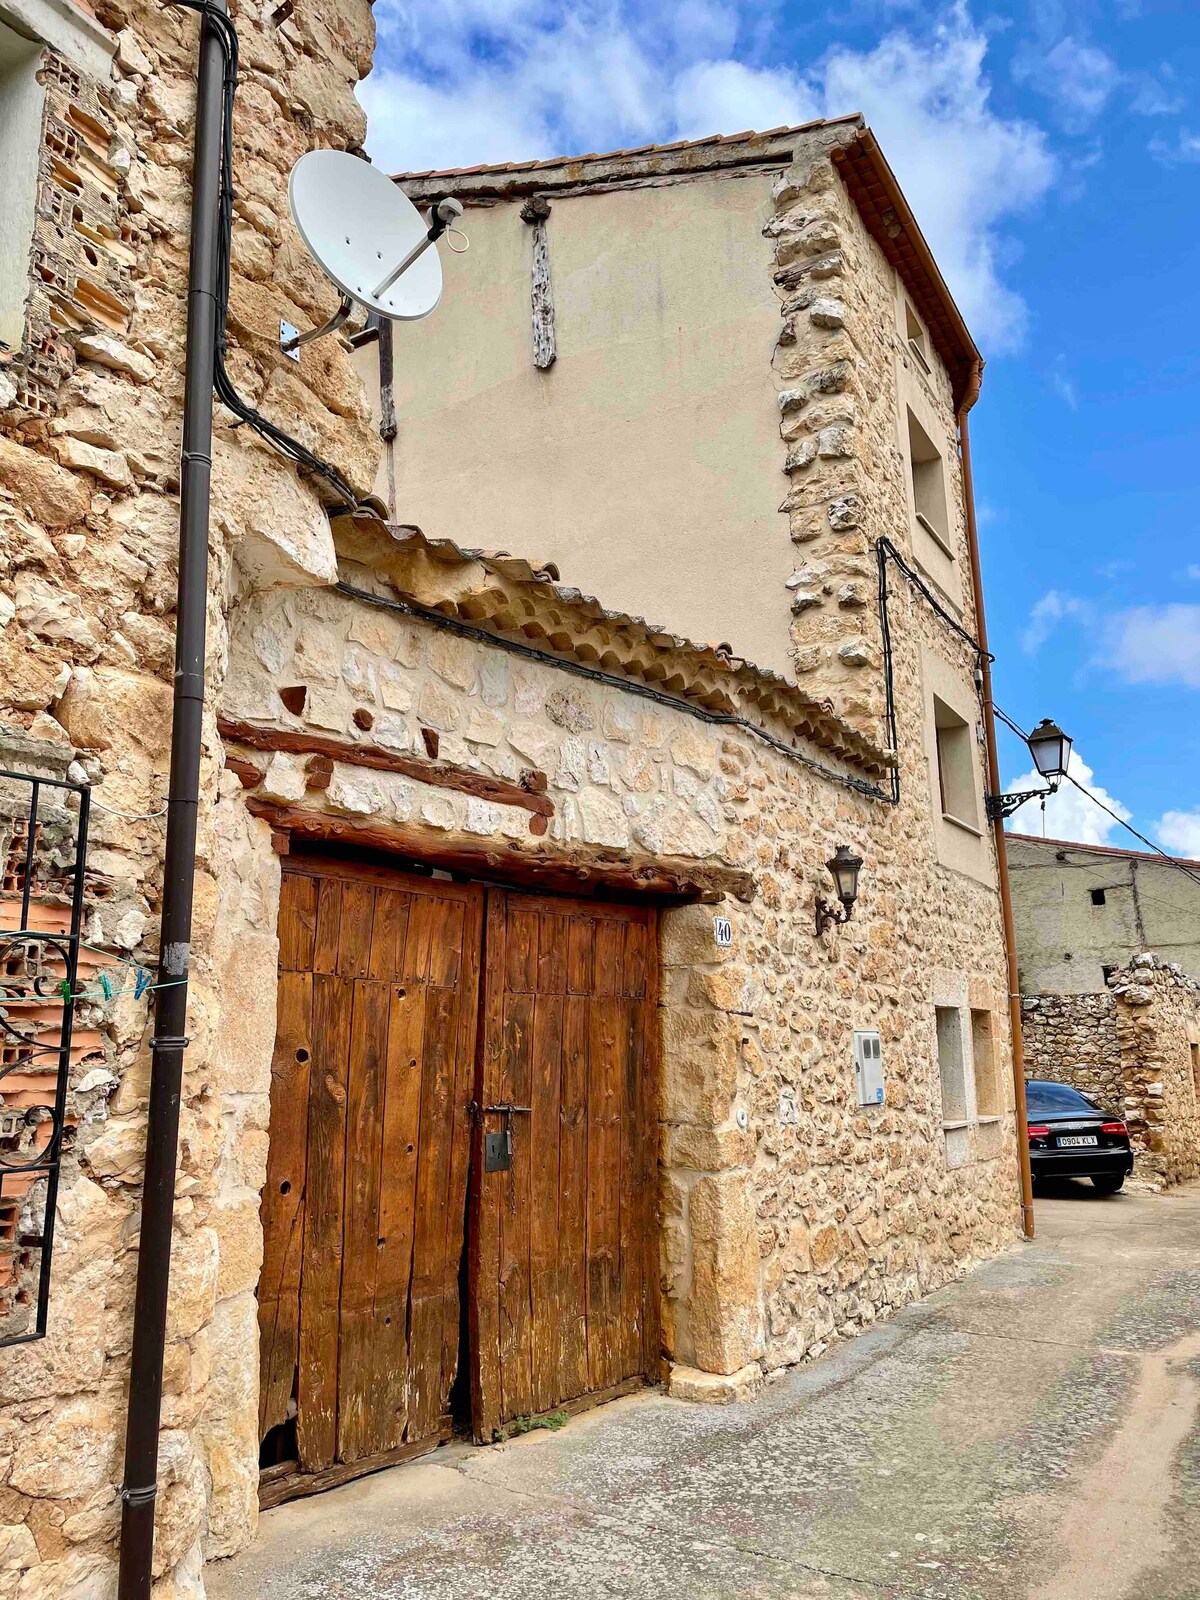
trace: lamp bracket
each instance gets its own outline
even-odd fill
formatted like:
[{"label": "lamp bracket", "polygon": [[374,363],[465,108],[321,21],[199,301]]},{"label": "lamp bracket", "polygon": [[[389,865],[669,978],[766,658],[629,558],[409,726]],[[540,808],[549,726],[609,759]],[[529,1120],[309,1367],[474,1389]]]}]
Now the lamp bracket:
[{"label": "lamp bracket", "polygon": [[816,901],[816,934],[820,938],[829,926],[847,923],[851,918],[854,905],[841,903],[835,904],[819,896]]},{"label": "lamp bracket", "polygon": [[1053,781],[1044,789],[988,795],[984,798],[988,821],[992,823],[1006,818],[1012,814],[1023,804],[1032,799],[1044,799],[1057,792],[1059,785],[1058,781]]}]

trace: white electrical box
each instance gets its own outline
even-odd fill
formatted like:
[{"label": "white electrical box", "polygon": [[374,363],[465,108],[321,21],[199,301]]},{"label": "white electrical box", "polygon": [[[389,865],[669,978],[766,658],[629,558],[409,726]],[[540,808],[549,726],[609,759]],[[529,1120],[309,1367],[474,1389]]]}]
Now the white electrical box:
[{"label": "white electrical box", "polygon": [[858,1103],[862,1106],[884,1104],[884,1085],[880,1035],[876,1030],[855,1030],[853,1034],[856,1082]]}]

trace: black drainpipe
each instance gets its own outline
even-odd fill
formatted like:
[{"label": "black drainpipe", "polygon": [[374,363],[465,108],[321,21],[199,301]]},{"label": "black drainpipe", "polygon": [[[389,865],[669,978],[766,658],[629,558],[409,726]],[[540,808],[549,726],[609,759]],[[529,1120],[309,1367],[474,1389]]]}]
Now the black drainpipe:
[{"label": "black drainpipe", "polygon": [[[185,389],[180,482],[180,532],[172,737],[160,933],[161,949],[155,1003],[151,1077],[125,1449],[118,1600],[150,1600],[163,1365],[188,988],[203,714],[213,394],[218,312],[219,197],[224,59],[216,23],[202,19],[194,151]],[[225,0],[214,0],[213,9],[226,12]]]}]

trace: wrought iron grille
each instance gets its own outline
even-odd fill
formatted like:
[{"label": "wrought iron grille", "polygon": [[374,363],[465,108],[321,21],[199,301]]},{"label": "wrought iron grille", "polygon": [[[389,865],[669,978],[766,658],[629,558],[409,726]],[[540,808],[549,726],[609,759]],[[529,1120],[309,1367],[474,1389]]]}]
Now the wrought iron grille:
[{"label": "wrought iron grille", "polygon": [[68,1124],[68,1097],[83,921],[83,893],[89,811],[89,787],[65,780],[0,770],[0,1346],[37,1340],[46,1334],[59,1176]]}]

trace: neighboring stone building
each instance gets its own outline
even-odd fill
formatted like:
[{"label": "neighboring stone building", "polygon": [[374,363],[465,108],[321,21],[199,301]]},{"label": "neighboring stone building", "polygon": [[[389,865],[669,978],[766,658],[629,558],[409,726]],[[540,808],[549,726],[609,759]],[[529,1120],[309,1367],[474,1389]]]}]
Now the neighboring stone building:
[{"label": "neighboring stone building", "polygon": [[1200,864],[1183,860],[1177,865],[1154,854],[1010,834],[1008,848],[1022,1000],[1026,1076],[1068,1083],[1127,1118],[1137,1155],[1136,1176],[1156,1185],[1185,1181],[1200,1170],[1200,887],[1180,866],[1200,874]]},{"label": "neighboring stone building", "polygon": [[1071,1084],[1127,1121],[1136,1158],[1135,1177],[1158,1188],[1200,1176],[1200,983],[1154,953],[1140,953],[1126,966],[1107,970],[1105,990],[1094,994],[1041,994],[1024,996],[1022,1003],[1024,1054],[1027,1076]]},{"label": "neighboring stone building", "polygon": [[1163,857],[1154,854],[1009,833],[1007,845],[1022,991],[1027,993],[1086,994],[1103,990],[1107,970],[1125,966],[1137,952],[1152,951],[1200,978],[1200,862],[1179,861],[1196,876],[1191,877]]},{"label": "neighboring stone building", "polygon": [[[203,1563],[247,1543],[260,1505],[429,1449],[456,1424],[486,1439],[518,1417],[667,1376],[675,1393],[725,1400],[937,1286],[1013,1238],[1019,1215],[1006,976],[993,844],[985,826],[970,557],[955,429],[978,390],[979,358],[872,139],[858,119],[648,155],[436,181],[464,198],[474,243],[437,318],[403,337],[391,521],[369,499],[385,455],[347,352],[337,338],[282,356],[279,320],[311,327],[337,304],[285,217],[286,174],[303,150],[362,141],[354,84],[369,67],[373,20],[365,0],[242,12],[228,365],[252,403],[336,465],[363,503],[331,518],[325,497],[251,432],[217,411],[206,736],[155,1557],[161,1600],[201,1596]],[[172,6],[103,0],[98,18],[15,0],[10,16],[32,49],[32,260],[1,380],[11,391],[0,437],[1,710],[22,763],[60,774],[75,757],[94,788],[87,938],[99,960],[153,963],[161,889],[196,21]],[[88,1006],[104,1070],[73,1064],[48,1338],[0,1352],[0,1513],[6,1584],[23,1600],[111,1594],[149,1061],[146,995],[121,986]],[[865,862],[853,920],[816,932],[828,857],[847,843]],[[538,359],[558,340],[554,367],[533,368],[529,260],[547,252],[556,319],[539,284]],[[503,329],[514,382],[501,394],[485,326]],[[435,390],[439,363],[479,393],[459,406]],[[556,230],[573,214],[578,265],[567,273]],[[56,915],[53,884],[38,880],[31,899]]]}]

